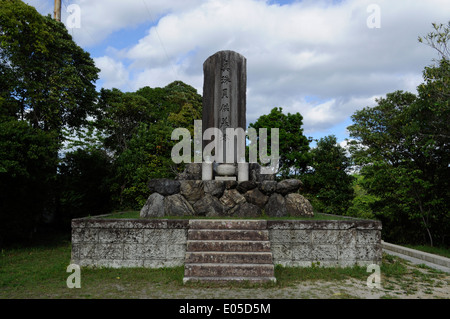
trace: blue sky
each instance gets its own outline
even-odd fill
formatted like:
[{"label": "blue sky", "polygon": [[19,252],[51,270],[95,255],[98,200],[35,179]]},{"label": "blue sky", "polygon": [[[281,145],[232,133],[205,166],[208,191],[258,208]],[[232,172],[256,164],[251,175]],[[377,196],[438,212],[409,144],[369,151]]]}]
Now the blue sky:
[{"label": "blue sky", "polygon": [[[68,19],[75,17],[74,11],[67,10],[74,4],[79,12],[79,25],[68,29],[77,43],[91,54],[101,71],[97,87],[118,88],[124,91],[134,91],[144,86],[163,87],[176,80],[180,80],[196,88],[201,95],[203,84],[202,63],[211,55],[220,50],[229,49],[243,54],[247,59],[247,124],[255,121],[259,116],[269,113],[273,107],[283,107],[284,112],[301,113],[304,118],[305,135],[317,139],[333,133],[342,144],[348,136],[346,127],[351,124],[350,116],[358,109],[375,105],[375,99],[398,89],[413,92],[422,81],[422,70],[438,56],[431,48],[417,42],[417,37],[431,32],[431,22],[444,23],[449,21],[450,1],[446,0],[333,0],[275,1],[271,0],[62,0],[62,22],[69,26]],[[53,13],[53,0],[28,0],[41,14]]]}]

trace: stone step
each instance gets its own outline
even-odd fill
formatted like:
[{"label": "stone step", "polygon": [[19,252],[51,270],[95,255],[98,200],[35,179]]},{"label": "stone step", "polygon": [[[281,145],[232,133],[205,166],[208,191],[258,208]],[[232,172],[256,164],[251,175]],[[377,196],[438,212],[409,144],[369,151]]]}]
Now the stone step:
[{"label": "stone step", "polygon": [[215,229],[214,230],[208,229],[188,229],[188,240],[240,240],[263,241],[269,241],[269,235],[268,230],[239,230],[231,229],[233,230]]},{"label": "stone step", "polygon": [[273,260],[267,227],[267,221],[261,220],[190,220],[189,225],[185,264],[184,282],[193,281],[204,281],[219,282],[236,281],[269,282],[275,282]]},{"label": "stone step", "polygon": [[208,240],[203,241],[197,240],[193,241],[188,239],[187,244],[187,252],[203,252],[207,251],[226,252],[271,252],[270,241],[253,241],[231,240],[224,241],[216,240]]},{"label": "stone step", "polygon": [[185,263],[218,263],[223,264],[227,263],[238,264],[273,264],[272,253],[270,252],[187,252],[186,255]]},{"label": "stone step", "polygon": [[267,229],[267,220],[201,220],[195,219],[197,220],[189,220],[189,228],[192,229],[237,229],[258,230],[263,230]]},{"label": "stone step", "polygon": [[274,264],[228,264],[206,263],[186,263],[185,266],[185,271],[184,276],[187,277],[253,277],[274,277]]},{"label": "stone step", "polygon": [[183,279],[183,283],[192,282],[206,282],[223,283],[227,283],[231,281],[244,282],[259,283],[276,282],[276,278],[272,276],[273,277],[184,277]]}]

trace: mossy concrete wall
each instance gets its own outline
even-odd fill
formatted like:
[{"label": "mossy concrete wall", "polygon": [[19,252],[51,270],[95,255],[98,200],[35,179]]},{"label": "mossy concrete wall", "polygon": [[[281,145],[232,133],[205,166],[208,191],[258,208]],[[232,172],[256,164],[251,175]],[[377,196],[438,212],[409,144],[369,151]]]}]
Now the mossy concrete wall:
[{"label": "mossy concrete wall", "polygon": [[339,266],[344,267],[358,265],[380,264],[382,256],[381,237],[381,222],[377,221],[361,220],[342,220],[338,221],[268,221],[267,226],[269,231],[272,251],[275,264],[279,264],[285,266],[312,266],[313,263],[317,265],[328,267],[333,266]]},{"label": "mossy concrete wall", "polygon": [[[189,227],[189,220],[151,219],[120,219],[84,218],[72,220],[72,263],[82,266],[127,267],[138,267],[155,268],[180,266],[184,264],[188,231]],[[268,220],[267,224],[274,263],[286,266],[310,266],[314,264],[326,267],[335,266],[345,267],[356,265],[380,264],[382,255],[381,238],[381,221],[353,220]]]},{"label": "mossy concrete wall", "polygon": [[188,220],[164,220],[128,219],[98,219],[86,218],[72,220],[72,263],[82,266],[99,266],[119,268],[124,267],[138,267],[155,268],[179,266],[184,264],[188,226]]}]

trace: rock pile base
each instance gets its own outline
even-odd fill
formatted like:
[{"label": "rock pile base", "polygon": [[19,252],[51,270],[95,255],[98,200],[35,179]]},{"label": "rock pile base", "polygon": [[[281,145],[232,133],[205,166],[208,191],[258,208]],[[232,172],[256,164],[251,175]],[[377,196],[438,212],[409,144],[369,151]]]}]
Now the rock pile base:
[{"label": "rock pile base", "polygon": [[149,181],[148,186],[151,194],[140,213],[141,218],[172,216],[245,217],[260,217],[264,214],[270,217],[301,216],[314,216],[313,209],[309,201],[298,192],[302,185],[302,181],[295,179],[289,179],[278,182],[274,180],[255,181],[255,180],[241,182],[233,181],[222,181],[214,180],[208,181],[190,180],[154,179]]}]

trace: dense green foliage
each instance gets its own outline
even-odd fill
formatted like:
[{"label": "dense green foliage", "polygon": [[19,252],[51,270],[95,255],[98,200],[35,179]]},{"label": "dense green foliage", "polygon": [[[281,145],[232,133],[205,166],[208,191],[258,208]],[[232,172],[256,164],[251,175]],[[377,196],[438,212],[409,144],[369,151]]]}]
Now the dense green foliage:
[{"label": "dense green foliage", "polygon": [[355,163],[361,166],[361,173],[364,177],[362,184],[369,194],[375,195],[378,199],[371,205],[376,217],[383,221],[384,239],[399,242],[427,242],[432,245],[437,241],[443,245],[447,243],[450,223],[450,158],[449,147],[450,137],[448,124],[450,120],[450,74],[449,61],[444,58],[435,66],[427,67],[424,72],[425,82],[418,87],[418,97],[411,93],[398,91],[377,100],[378,106],[371,108],[364,108],[353,115],[354,124],[348,128],[353,141],[351,150]]},{"label": "dense green foliage", "polygon": [[179,81],[176,81],[163,88],[156,88],[144,87],[133,93],[123,93],[116,89],[110,90],[101,90],[99,102],[99,115],[94,125],[103,133],[104,149],[110,153],[114,169],[111,187],[114,202],[118,208],[128,208],[137,209],[142,207],[148,196],[147,181],[152,178],[174,177],[176,172],[183,166],[175,166],[171,159],[171,150],[176,141],[171,141],[171,132],[178,127],[188,128],[193,133],[194,119],[201,119],[202,110],[201,97],[194,88]]},{"label": "dense green foliage", "polygon": [[67,227],[70,223],[71,219],[91,215],[106,214],[110,212],[113,208],[111,187],[110,187],[113,170],[112,164],[109,158],[105,152],[100,150],[88,150],[79,149],[71,153],[67,153],[59,166],[58,183],[57,213],[55,222],[61,227]]},{"label": "dense green foliage", "polygon": [[360,218],[369,219],[374,219],[375,217],[372,209],[373,205],[378,199],[375,195],[370,195],[367,191],[362,185],[364,180],[364,176],[357,174],[359,175],[353,175],[354,177],[353,183],[354,197],[351,203],[351,206],[347,209],[346,215]]},{"label": "dense green foliage", "polygon": [[9,241],[22,240],[31,238],[38,223],[42,221],[45,209],[52,206],[51,198],[55,175],[56,159],[54,155],[57,150],[54,134],[31,127],[27,122],[13,120],[0,122],[0,245]]},{"label": "dense green foliage", "polygon": [[42,220],[49,217],[56,207],[56,177],[58,161],[58,152],[61,148],[64,139],[63,128],[76,129],[85,122],[88,115],[93,113],[96,94],[94,83],[99,72],[90,56],[73,42],[64,25],[48,17],[43,17],[32,7],[17,0],[8,1],[0,0],[0,7],[0,187],[1,191],[0,210],[0,243],[30,237]]},{"label": "dense green foliage", "polygon": [[93,83],[98,79],[98,70],[89,54],[75,44],[63,24],[54,20],[50,16],[42,17],[34,8],[16,0],[10,1],[2,0],[0,7],[0,24],[1,28],[0,39],[1,46],[0,55],[0,62],[3,81],[2,94],[4,107],[12,116],[27,120],[32,127],[47,131],[61,132],[63,126],[78,127],[86,120],[86,115],[92,114],[94,106],[93,102],[97,94]]},{"label": "dense green foliage", "polygon": [[350,206],[354,196],[352,184],[354,178],[350,175],[348,171],[351,165],[351,160],[347,157],[345,149],[337,144],[336,136],[328,136],[320,139],[317,143],[317,146],[310,151],[311,160],[309,168],[306,174],[302,175],[302,179],[304,183],[304,190],[317,211],[332,214],[345,215]]},{"label": "dense green foliage", "polygon": [[[261,128],[267,128],[268,141],[272,141],[271,128],[279,128],[279,174],[284,178],[291,176],[298,176],[301,172],[305,171],[309,161],[309,140],[304,136],[302,127],[303,123],[303,118],[300,113],[290,114],[292,113],[284,114],[283,115],[282,108],[273,108],[269,114],[260,116],[255,123],[252,123],[248,126],[257,130]],[[270,142],[267,146],[270,155]]]}]

